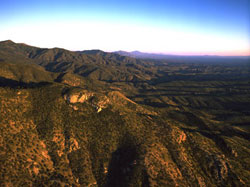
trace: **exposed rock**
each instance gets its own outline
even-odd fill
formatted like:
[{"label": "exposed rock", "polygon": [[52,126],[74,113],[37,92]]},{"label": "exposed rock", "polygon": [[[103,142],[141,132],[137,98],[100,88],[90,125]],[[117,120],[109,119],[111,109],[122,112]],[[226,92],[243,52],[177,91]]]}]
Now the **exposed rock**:
[{"label": "exposed rock", "polygon": [[69,153],[73,152],[71,151],[75,151],[79,149],[80,149],[80,147],[76,139],[72,138],[70,138],[69,143]]},{"label": "exposed rock", "polygon": [[93,183],[88,184],[88,187],[92,187],[97,186],[97,182],[93,182]]},{"label": "exposed rock", "polygon": [[108,168],[106,167],[104,167],[104,171],[103,171],[106,175],[108,172]]},{"label": "exposed rock", "polygon": [[180,134],[178,139],[177,140],[177,141],[179,144],[185,141],[186,141],[186,134],[184,132],[180,132],[182,133]]},{"label": "exposed rock", "polygon": [[102,110],[101,106],[99,109],[98,107],[97,113],[98,113],[102,111]]},{"label": "exposed rock", "polygon": [[[135,111],[142,114],[153,115],[157,115],[157,113],[148,110],[138,105],[133,101],[128,98],[118,91],[112,91],[107,93],[106,95],[102,93],[99,93],[89,92],[85,90],[77,90],[79,91],[74,91],[64,94],[64,98],[68,103],[72,104],[88,102],[90,104],[95,108],[98,114],[100,112],[109,105],[111,105],[113,109],[113,110],[123,112],[120,114],[124,114],[127,112],[133,112]],[[78,107],[71,105],[71,106],[74,110],[78,110]]]},{"label": "exposed rock", "polygon": [[78,94],[69,96],[68,97],[67,99],[69,103],[77,103],[78,101],[79,95]]},{"label": "exposed rock", "polygon": [[83,103],[84,102],[89,99],[89,98],[93,96],[93,93],[85,92],[86,93],[81,93],[79,97],[78,96],[78,101],[77,102]]},{"label": "exposed rock", "polygon": [[179,144],[180,144],[186,141],[187,137],[185,133],[177,127],[173,126],[172,125],[171,131],[171,135],[174,140]]},{"label": "exposed rock", "polygon": [[39,169],[37,165],[37,164],[34,163],[33,170],[34,174],[37,175],[38,175],[39,171]]},{"label": "exposed rock", "polygon": [[93,93],[89,92],[85,90],[80,91],[75,93],[68,93],[64,95],[64,98],[67,102],[72,104],[77,103],[83,103],[89,99],[89,98],[93,96]]}]

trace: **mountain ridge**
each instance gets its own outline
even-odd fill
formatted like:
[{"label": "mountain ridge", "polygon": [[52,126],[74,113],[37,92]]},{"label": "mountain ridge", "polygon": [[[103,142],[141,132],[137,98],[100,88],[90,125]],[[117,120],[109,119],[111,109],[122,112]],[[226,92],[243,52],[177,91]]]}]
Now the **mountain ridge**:
[{"label": "mountain ridge", "polygon": [[226,60],[222,63],[214,62],[205,63],[201,62],[158,60],[130,58],[111,53],[107,53],[100,51],[74,52],[58,48],[45,49],[8,42],[0,43],[0,156],[0,186],[159,186],[244,186],[250,183],[249,161],[250,113],[249,63],[238,60],[229,64]]},{"label": "mountain ridge", "polygon": [[213,58],[235,58],[246,59],[250,59],[250,56],[234,56],[216,55],[176,55],[172,54],[154,53],[150,53],[137,51],[133,51],[129,52],[120,50],[121,51],[115,51],[112,53],[116,53],[120,55],[125,56],[136,58],[145,59],[165,60],[169,60],[177,58]]}]

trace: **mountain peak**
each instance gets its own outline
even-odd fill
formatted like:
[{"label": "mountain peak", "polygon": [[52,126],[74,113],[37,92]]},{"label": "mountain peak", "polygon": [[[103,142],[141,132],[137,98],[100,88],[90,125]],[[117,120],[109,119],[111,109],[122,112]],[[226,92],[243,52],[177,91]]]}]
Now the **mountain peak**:
[{"label": "mountain peak", "polygon": [[7,40],[0,42],[0,43],[9,44],[14,44],[16,43],[11,40]]}]

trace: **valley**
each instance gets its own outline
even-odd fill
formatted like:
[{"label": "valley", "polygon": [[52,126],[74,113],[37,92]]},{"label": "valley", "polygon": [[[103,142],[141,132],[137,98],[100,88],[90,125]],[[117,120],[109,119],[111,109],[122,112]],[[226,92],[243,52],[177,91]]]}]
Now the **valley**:
[{"label": "valley", "polygon": [[167,59],[137,58],[126,53],[107,53],[99,50],[81,51],[70,51],[59,48],[48,49],[35,47],[24,44],[18,44],[11,41],[2,41],[0,47],[0,186],[209,186],[247,186],[250,182],[250,143],[250,59],[233,57],[184,57],[172,56]]}]

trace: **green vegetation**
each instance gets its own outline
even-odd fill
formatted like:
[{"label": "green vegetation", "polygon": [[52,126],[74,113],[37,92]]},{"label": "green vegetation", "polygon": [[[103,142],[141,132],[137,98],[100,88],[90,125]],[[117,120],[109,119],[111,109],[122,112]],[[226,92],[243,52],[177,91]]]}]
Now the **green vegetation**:
[{"label": "green vegetation", "polygon": [[0,42],[0,177],[0,186],[183,186],[247,186],[250,182],[250,148],[249,144],[250,130],[249,126],[250,122],[250,78],[249,73],[250,67],[248,62],[235,64],[197,63],[190,63],[159,60],[136,59],[115,54],[95,51],[72,52],[61,49],[42,49],[20,44],[16,44],[10,41]]}]

